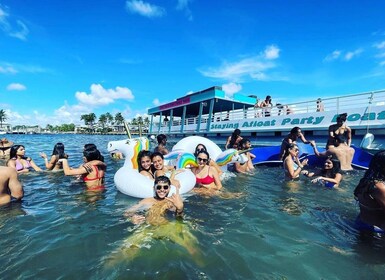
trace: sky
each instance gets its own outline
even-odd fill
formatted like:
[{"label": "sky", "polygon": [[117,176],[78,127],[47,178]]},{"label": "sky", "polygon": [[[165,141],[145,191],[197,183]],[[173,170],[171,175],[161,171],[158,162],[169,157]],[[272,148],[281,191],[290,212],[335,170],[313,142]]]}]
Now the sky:
[{"label": "sky", "polygon": [[127,120],[140,115],[146,116],[148,109],[174,100],[185,95],[214,86],[222,86],[229,98],[234,94],[256,95],[262,99],[267,95],[271,95],[274,103],[292,103],[298,101],[352,94],[385,89],[385,1],[332,0],[246,0],[242,1],[230,0],[213,1],[191,0],[65,0],[0,0],[0,109],[5,110],[8,118],[5,122],[15,125],[59,125],[65,123],[84,124],[80,119],[81,114],[95,113],[97,117],[108,112],[114,115],[120,111]]}]

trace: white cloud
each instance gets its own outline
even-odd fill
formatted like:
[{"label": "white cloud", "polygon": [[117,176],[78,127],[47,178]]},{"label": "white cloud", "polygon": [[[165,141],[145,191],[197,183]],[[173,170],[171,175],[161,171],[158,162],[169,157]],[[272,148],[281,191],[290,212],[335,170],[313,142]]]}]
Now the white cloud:
[{"label": "white cloud", "polygon": [[10,66],[0,66],[0,73],[5,74],[16,74],[18,72],[14,67]]},{"label": "white cloud", "polygon": [[385,41],[383,41],[379,43],[375,43],[374,46],[375,48],[380,49],[384,49],[385,47]]},{"label": "white cloud", "polygon": [[133,100],[134,96],[130,89],[122,87],[117,87],[114,89],[104,89],[102,85],[98,84],[92,84],[90,90],[92,91],[88,94],[85,92],[76,92],[75,96],[80,103],[96,107],[106,105],[112,103],[117,99]]},{"label": "white cloud", "polygon": [[[277,46],[272,45],[265,47],[265,50],[258,55],[246,57],[234,62],[223,62],[221,66],[217,67],[211,67],[206,69],[200,70],[201,74],[208,77],[226,80],[230,82],[242,82],[243,80],[248,78],[261,80],[260,77],[263,76],[267,78],[269,76],[267,72],[271,69],[275,68],[276,64],[272,61],[279,58],[279,54],[280,50]],[[279,76],[274,78],[280,80]],[[271,76],[269,79],[273,79]]]},{"label": "white cloud", "polygon": [[8,91],[21,91],[26,90],[26,86],[22,84],[18,83],[12,83],[8,85],[7,88]]},{"label": "white cloud", "polygon": [[234,94],[242,90],[242,85],[234,83],[230,83],[226,84],[224,84],[222,85],[222,89],[225,93],[227,98],[228,97],[231,98]]},{"label": "white cloud", "polygon": [[331,61],[335,60],[339,58],[341,54],[341,51],[340,50],[336,50],[334,51],[330,54],[325,57],[324,61]]},{"label": "white cloud", "polygon": [[184,11],[186,16],[188,19],[188,20],[192,21],[193,19],[192,13],[188,5],[191,0],[178,0],[177,6],[176,9],[179,10]]},{"label": "white cloud", "polygon": [[131,1],[126,1],[126,8],[129,12],[134,13],[136,13],[143,16],[151,18],[156,17],[162,17],[166,12],[164,8],[154,5],[145,2],[140,0],[129,0]]},{"label": "white cloud", "polygon": [[266,59],[270,60],[275,59],[277,59],[279,56],[280,49],[276,46],[274,45],[272,45],[265,48],[264,55]]},{"label": "white cloud", "polygon": [[0,5],[0,28],[3,32],[9,36],[17,38],[21,40],[26,40],[27,36],[29,32],[28,28],[22,21],[18,20],[14,23],[8,11],[8,7]]},{"label": "white cloud", "polygon": [[348,52],[345,54],[344,59],[345,61],[349,61],[363,52],[363,50],[361,49],[356,49],[358,50]]},{"label": "white cloud", "polygon": [[160,104],[160,102],[158,98],[155,98],[152,103],[154,104],[152,105],[159,106]]}]

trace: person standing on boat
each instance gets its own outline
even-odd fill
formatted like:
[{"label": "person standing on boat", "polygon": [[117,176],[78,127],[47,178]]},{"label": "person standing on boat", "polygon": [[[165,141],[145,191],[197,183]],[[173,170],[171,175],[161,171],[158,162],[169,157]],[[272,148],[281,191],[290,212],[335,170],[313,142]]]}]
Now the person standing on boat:
[{"label": "person standing on boat", "polygon": [[376,226],[385,231],[385,151],[381,151],[374,155],[370,163],[369,168],[357,186],[354,191],[354,195],[359,204],[360,212],[356,222],[362,223],[368,227],[371,226]]},{"label": "person standing on boat", "polygon": [[256,101],[254,107],[255,114],[254,112],[254,114],[255,118],[260,117],[260,108],[261,108],[260,104],[260,100],[256,95],[255,97]]},{"label": "person standing on boat", "polygon": [[346,171],[353,170],[352,165],[351,166],[352,162],[354,156],[355,150],[351,147],[348,146],[343,135],[337,135],[334,137],[334,141],[333,144],[335,145],[330,145],[328,149],[324,152],[319,152],[314,141],[310,141],[316,155],[317,156],[323,157],[332,156],[333,158],[337,158],[340,161],[341,165],[341,169],[342,171]]},{"label": "person standing on boat", "polygon": [[318,98],[316,102],[317,105],[316,112],[324,112],[324,104],[322,103],[322,99],[320,98]]},{"label": "person standing on boat", "polygon": [[272,104],[272,100],[270,95],[267,95],[264,101],[261,102],[260,107],[263,108],[263,115],[266,117],[270,117],[271,115],[271,109],[273,105]]},{"label": "person standing on boat", "polygon": [[158,145],[154,150],[154,153],[158,152],[164,155],[168,154],[169,152],[167,148],[166,147],[167,140],[167,136],[163,134],[159,134],[157,137]]},{"label": "person standing on boat", "polygon": [[302,133],[301,129],[298,127],[293,127],[290,132],[283,140],[281,144],[279,159],[282,160],[283,160],[286,148],[287,148],[287,146],[293,143],[296,144],[298,139],[299,139],[304,143],[306,144],[310,144],[310,141],[306,140],[305,136]]},{"label": "person standing on boat", "polygon": [[11,199],[17,200],[21,200],[21,199],[24,195],[22,186],[19,180],[18,179],[18,175],[15,169],[10,167],[8,167],[0,166],[0,205],[4,205],[11,202],[13,200]]},{"label": "person standing on boat", "polygon": [[336,124],[330,125],[328,130],[329,136],[326,148],[328,150],[329,146],[333,145],[335,135],[343,135],[345,138],[348,146],[350,147],[351,145],[352,136],[352,132],[350,127],[346,125],[347,113],[343,113],[338,116],[336,120],[337,122]]},{"label": "person standing on boat", "polygon": [[241,130],[239,129],[235,129],[232,134],[233,135],[229,136],[225,145],[225,149],[232,149],[230,148],[238,149],[239,142],[243,139],[241,136]]}]

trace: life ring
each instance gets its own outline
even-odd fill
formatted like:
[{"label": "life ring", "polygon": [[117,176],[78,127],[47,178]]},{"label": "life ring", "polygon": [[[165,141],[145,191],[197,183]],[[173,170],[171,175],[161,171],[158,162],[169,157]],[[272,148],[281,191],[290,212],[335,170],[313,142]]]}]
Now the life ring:
[{"label": "life ring", "polygon": [[[121,151],[125,158],[124,165],[114,174],[114,183],[119,191],[127,195],[138,198],[146,198],[154,196],[153,186],[155,182],[138,172],[137,156],[141,150],[148,150],[149,146],[148,139],[144,137],[130,139],[117,141],[110,141],[107,148],[108,152]],[[180,184],[179,194],[183,194],[188,192],[195,186],[196,180],[195,175],[189,170],[185,170],[175,176],[175,179],[179,180]],[[171,186],[170,195],[176,192],[175,186]]]}]

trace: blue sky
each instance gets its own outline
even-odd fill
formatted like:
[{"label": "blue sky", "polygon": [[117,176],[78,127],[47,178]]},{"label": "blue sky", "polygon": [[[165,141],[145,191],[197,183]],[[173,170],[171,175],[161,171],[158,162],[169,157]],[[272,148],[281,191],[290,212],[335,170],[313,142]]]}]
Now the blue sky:
[{"label": "blue sky", "polygon": [[290,103],[305,98],[331,97],[385,88],[385,1],[359,1],[267,0],[223,1],[173,0],[106,0],[84,1],[0,0],[0,109],[6,110],[9,124],[48,124],[74,123],[81,124],[80,115],[93,112],[97,115],[108,112],[114,114],[120,111],[128,119],[147,113],[147,109],[193,92],[205,89],[215,85],[223,87],[229,96],[235,93],[264,97],[269,94],[273,97],[273,102]]}]

